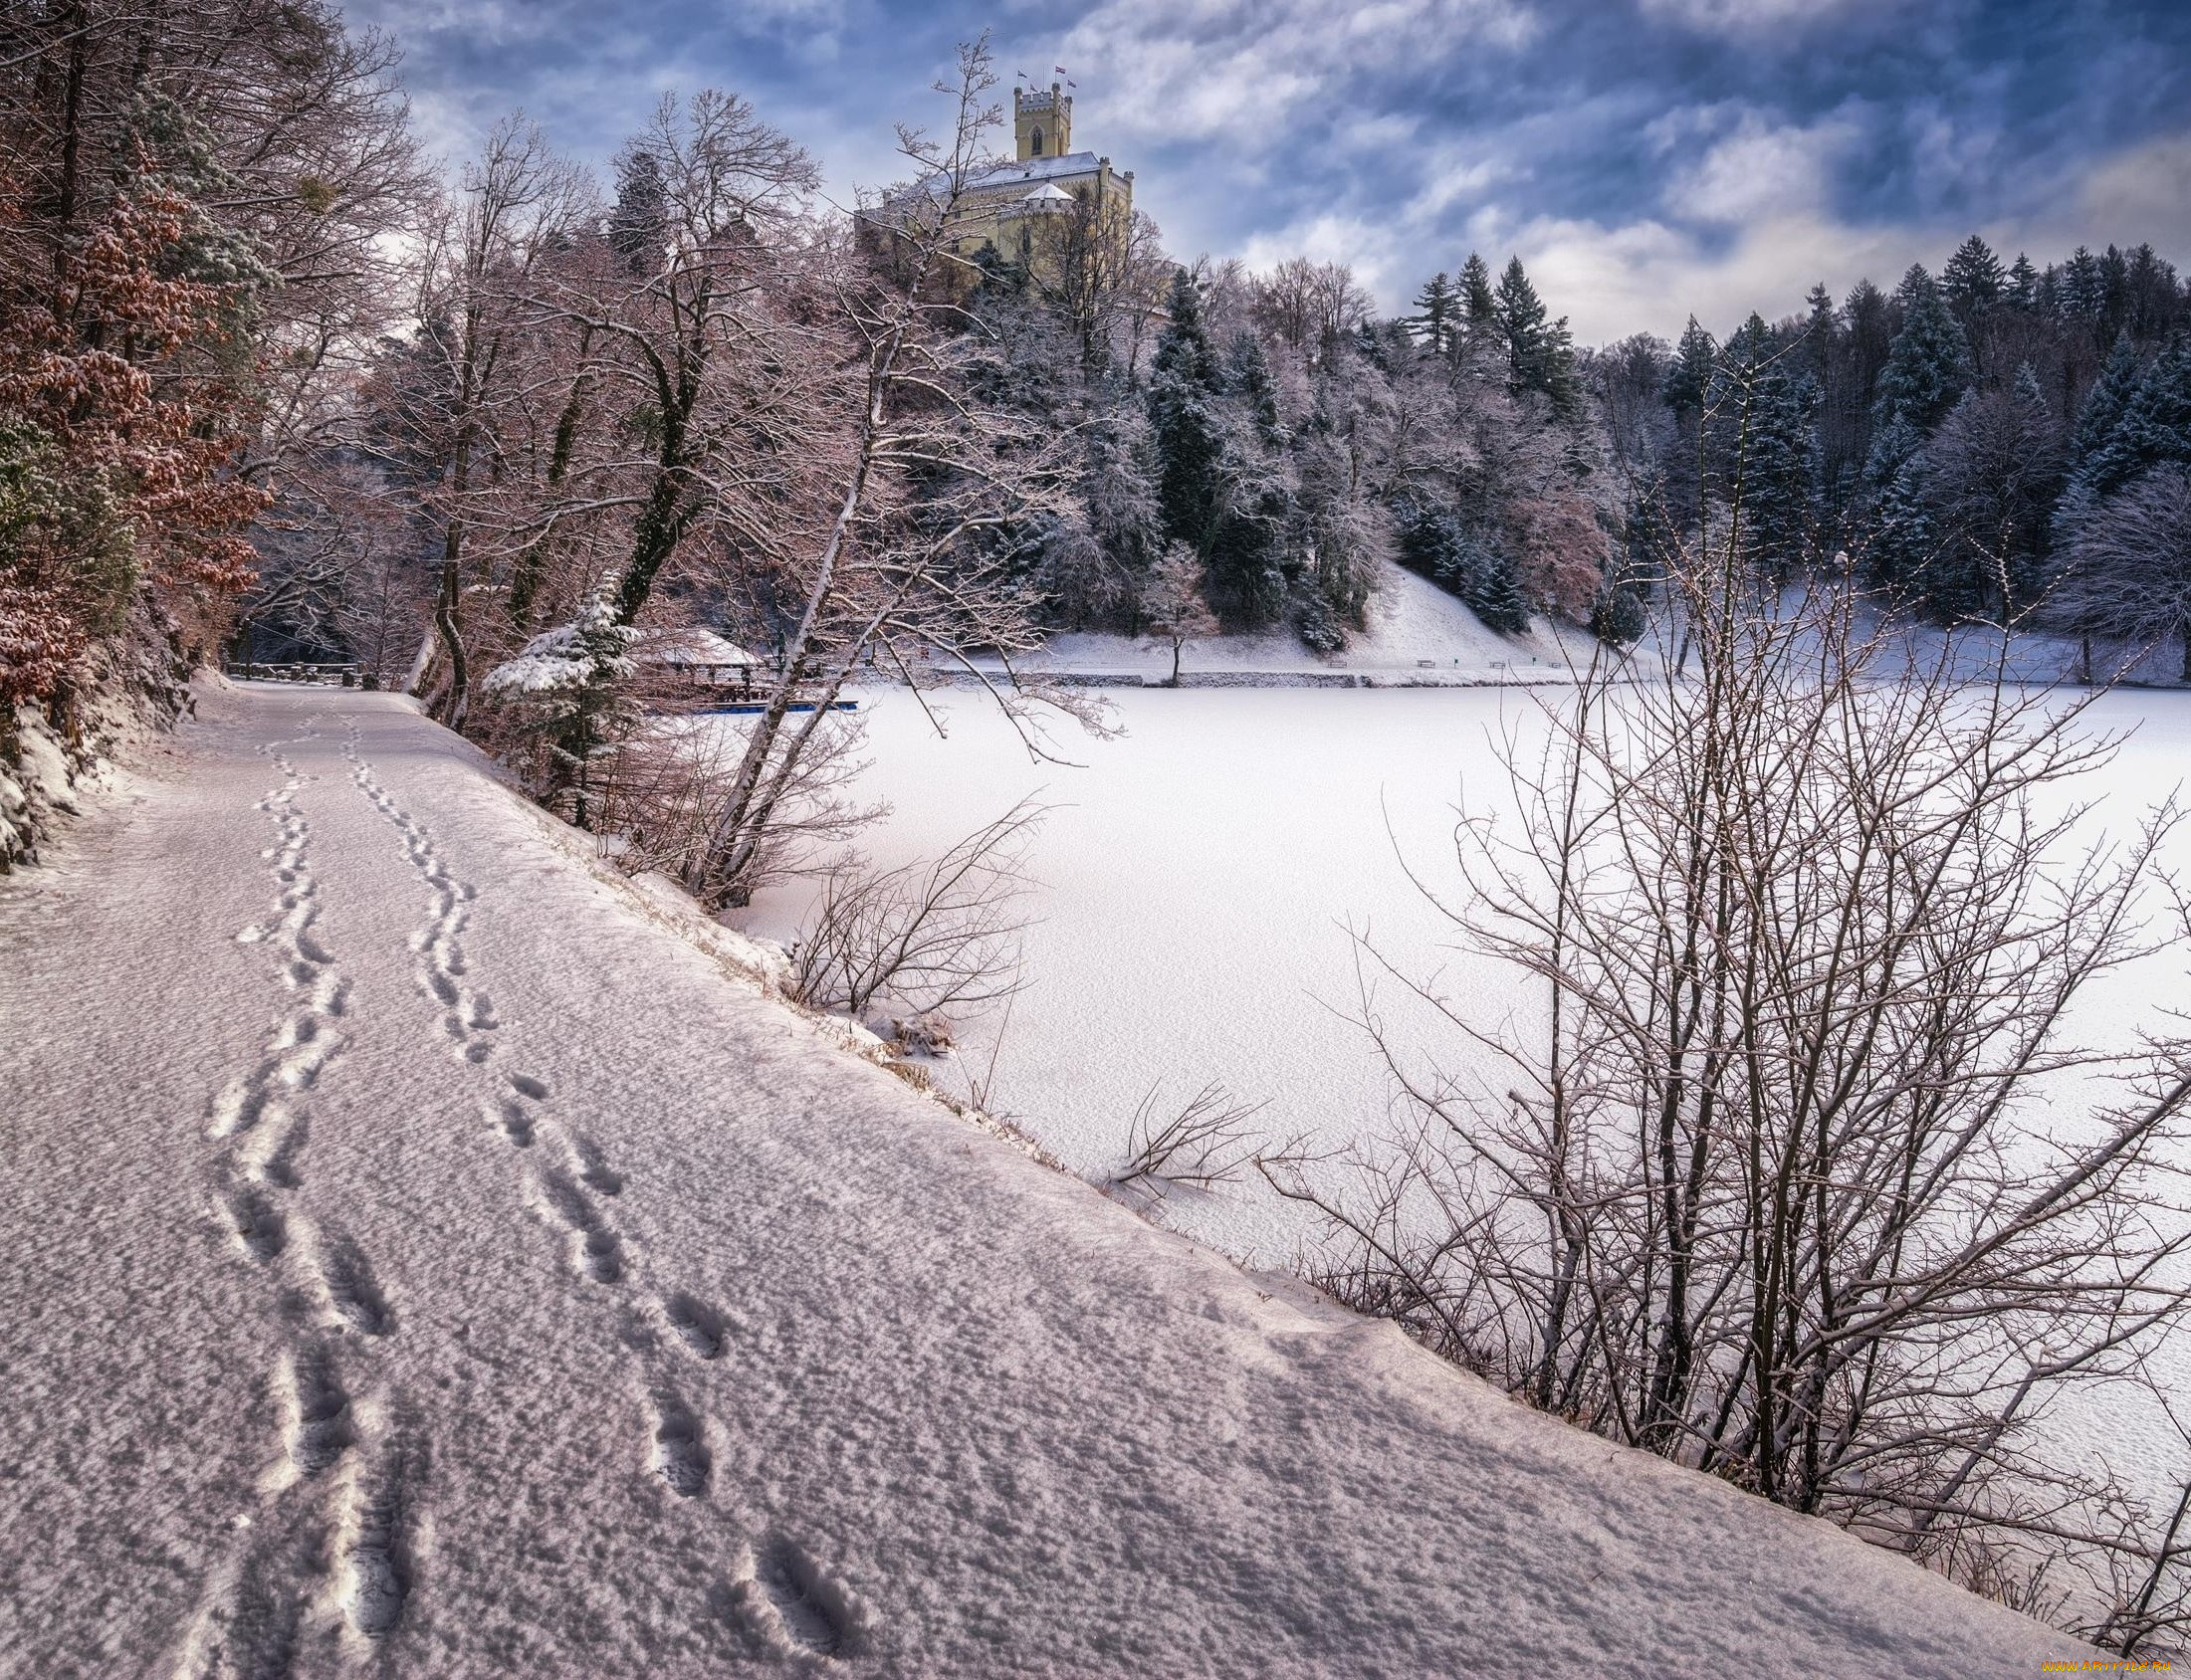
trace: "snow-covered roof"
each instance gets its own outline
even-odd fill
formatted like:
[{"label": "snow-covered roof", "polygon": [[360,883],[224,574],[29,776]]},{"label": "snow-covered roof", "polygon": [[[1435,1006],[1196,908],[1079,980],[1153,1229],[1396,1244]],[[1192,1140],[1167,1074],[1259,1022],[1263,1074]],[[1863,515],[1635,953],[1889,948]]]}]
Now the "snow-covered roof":
[{"label": "snow-covered roof", "polygon": [[1098,173],[1104,161],[1092,151],[1079,151],[1054,156],[1007,161],[970,174],[969,185],[986,188],[1018,182],[1048,182]]},{"label": "snow-covered roof", "polygon": [[691,627],[649,633],[635,656],[644,661],[674,665],[727,666],[751,666],[759,663],[754,656],[714,631],[703,627]]},{"label": "snow-covered roof", "polygon": [[[1102,170],[1106,161],[1093,151],[1080,151],[1045,157],[1002,161],[968,170],[965,189],[987,194],[1017,185],[1035,187],[1041,184],[1093,176]],[[947,189],[947,176],[939,174],[926,178],[911,190],[941,197]]]}]

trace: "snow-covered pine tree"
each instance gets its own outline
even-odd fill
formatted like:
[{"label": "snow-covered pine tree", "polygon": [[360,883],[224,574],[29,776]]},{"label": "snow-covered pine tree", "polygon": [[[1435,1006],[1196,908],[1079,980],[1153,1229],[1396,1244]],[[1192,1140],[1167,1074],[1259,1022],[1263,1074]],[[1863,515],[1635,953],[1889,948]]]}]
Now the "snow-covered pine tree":
[{"label": "snow-covered pine tree", "polygon": [[1166,534],[1205,555],[1212,538],[1221,506],[1223,438],[1217,407],[1223,376],[1202,322],[1200,289],[1184,267],[1176,272],[1169,300],[1168,319],[1154,351],[1147,401],[1157,469],[1158,500]]},{"label": "snow-covered pine tree", "polygon": [[2082,477],[2085,468],[2113,436],[2139,385],[2143,365],[2127,334],[2118,334],[2107,358],[2080,410],[2069,440],[2069,466],[2075,491],[2088,491]]},{"label": "snow-covered pine tree", "polygon": [[1875,431],[1865,471],[1870,513],[1870,533],[1864,558],[1876,582],[1913,593],[1921,590],[1921,580],[1938,549],[1938,533],[1925,493],[1923,437],[1909,419],[1897,412]]},{"label": "snow-covered pine tree", "polygon": [[668,239],[668,205],[666,184],[659,157],[650,147],[632,147],[619,156],[616,163],[617,195],[607,223],[607,244],[634,273],[648,271],[661,261]]},{"label": "snow-covered pine tree", "polygon": [[2104,304],[2104,284],[2099,261],[2087,248],[2080,246],[2061,268],[2055,290],[2056,307],[2062,318],[2068,321],[2096,322],[2101,315]]},{"label": "snow-covered pine tree", "polygon": [[1227,348],[1224,369],[1225,389],[1250,417],[1261,444],[1272,450],[1282,449],[1288,440],[1279,410],[1276,385],[1262,340],[1254,330],[1244,328],[1235,334]]},{"label": "snow-covered pine tree", "polygon": [[2147,366],[2117,423],[2081,466],[2079,489],[2093,498],[2105,498],[2130,484],[2151,468],[2164,463],[2191,464],[2191,337],[2180,336]]},{"label": "snow-covered pine tree", "polygon": [[1508,347],[1510,389],[1514,391],[1532,390],[1550,394],[1552,387],[1553,340],[1544,305],[1517,256],[1511,258],[1494,291],[1498,321]]},{"label": "snow-covered pine tree", "polygon": [[2039,275],[2026,254],[2020,252],[2008,271],[2004,288],[2004,301],[2018,310],[2028,312],[2035,310],[2038,304]]},{"label": "snow-covered pine tree", "polygon": [[1874,405],[1874,424],[1883,429],[1897,419],[1906,422],[1920,437],[1930,435],[1968,386],[1971,374],[1968,339],[1931,277],[1921,265],[1912,265],[1895,292],[1902,314],[1902,325],[1891,341]]},{"label": "snow-covered pine tree", "polygon": [[1692,417],[1702,409],[1718,354],[1718,347],[1712,336],[1691,314],[1676,347],[1672,364],[1668,371],[1663,390],[1665,400],[1678,419]]},{"label": "snow-covered pine tree", "polygon": [[[1817,405],[1817,387],[1808,375],[1791,370],[1792,353],[1782,349],[1762,316],[1754,313],[1728,342],[1714,366],[1706,401],[1711,413],[1711,453],[1723,472],[1740,471],[1742,543],[1747,557],[1760,572],[1777,580],[1785,579],[1801,561],[1811,529],[1816,448],[1811,416]],[[1732,496],[1734,485],[1722,484],[1720,494]]]}]

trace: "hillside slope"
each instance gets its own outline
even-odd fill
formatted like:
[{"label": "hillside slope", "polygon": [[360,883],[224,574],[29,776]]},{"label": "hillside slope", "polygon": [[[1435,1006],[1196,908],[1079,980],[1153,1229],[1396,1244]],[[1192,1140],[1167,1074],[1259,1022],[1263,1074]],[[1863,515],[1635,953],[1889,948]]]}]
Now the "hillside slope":
[{"label": "hillside slope", "polygon": [[[1556,628],[1540,617],[1529,633],[1509,639],[1489,630],[1467,605],[1424,577],[1386,562],[1366,608],[1367,624],[1340,653],[1324,657],[1309,650],[1290,631],[1190,640],[1184,649],[1183,670],[1188,673],[1245,672],[1276,673],[1357,672],[1389,679],[1481,681],[1548,680],[1566,676],[1570,654]],[[1065,671],[1169,677],[1173,657],[1168,644],[1114,634],[1066,633],[1051,636],[1043,649],[1022,662],[1029,672]],[[1572,633],[1580,660],[1589,658],[1588,642]]]},{"label": "hillside slope", "polygon": [[2029,1674],[2080,1646],[1835,1531],[1524,1411],[1378,1326],[1231,1268],[951,1115],[718,964],[492,779],[477,755],[390,696],[262,688],[206,696],[175,759],[0,895],[0,1673],[714,1675],[768,1659],[875,1675]]}]

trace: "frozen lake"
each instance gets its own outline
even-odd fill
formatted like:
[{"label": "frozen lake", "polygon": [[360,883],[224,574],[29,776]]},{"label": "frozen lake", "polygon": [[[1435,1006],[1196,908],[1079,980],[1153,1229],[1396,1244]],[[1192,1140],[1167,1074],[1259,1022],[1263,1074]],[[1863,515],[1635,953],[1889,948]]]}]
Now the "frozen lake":
[{"label": "frozen lake", "polygon": [[[1485,689],[1123,691],[1115,697],[1124,736],[1103,742],[1060,733],[1057,745],[1084,767],[1032,764],[1014,734],[981,698],[961,691],[941,703],[949,737],[939,737],[904,691],[868,696],[871,760],[857,791],[893,807],[862,844],[879,864],[929,858],[1028,794],[1055,806],[1031,851],[1041,923],[1027,938],[1028,984],[1007,1019],[975,1020],[937,1077],[960,1088],[995,1054],[994,1101],[1076,1172],[1100,1179],[1119,1165],[1135,1106],[1155,1084],[1174,1111],[1207,1079],[1265,1107],[1255,1125],[1273,1143],[1303,1134],[1331,1147],[1388,1132],[1401,1121],[1385,1061],[1363,1028],[1352,929],[1364,929],[1402,971],[1426,976],[1478,1027],[1535,1015],[1541,993],[1505,966],[1454,948],[1460,936],[1409,880],[1403,857],[1428,887],[1452,892],[1454,810],[1512,812],[1499,738],[1542,741],[1544,717],[1530,691]],[[2125,691],[2100,698],[2088,716],[2095,732],[2127,735],[2114,763],[2076,790],[2095,807],[2089,821],[2126,838],[2191,769],[2191,693]],[[2177,1428],[2144,1393],[2115,1385],[2061,1399],[2046,1428],[2115,1467],[2165,1505],[2191,1461]],[[1212,1193],[1174,1189],[1158,1216],[1167,1224],[1252,1264],[1286,1266],[1316,1233],[1308,1218],[1250,1174]],[[2181,943],[2100,979],[2082,998],[2071,1028],[2084,1042],[2127,1047],[2141,1028],[2182,1031],[2161,1009],[2191,1006],[2191,949]],[[1377,993],[1383,1027],[1404,1056],[1461,1075],[1497,1075],[1494,1063],[1387,979]],[[809,882],[764,894],[747,925],[774,939],[794,935],[814,895]],[[2036,1123],[2081,1126],[2095,1093],[2063,1076]],[[2191,1390],[2191,1335],[2161,1353],[2164,1381]],[[2167,860],[2191,884],[2191,831],[2178,831]]]},{"label": "frozen lake", "polygon": [[[1537,1003],[1509,969],[1453,948],[1457,934],[1410,881],[1402,860],[1440,892],[1456,887],[1451,838],[1455,809],[1510,809],[1498,738],[1541,739],[1539,701],[1528,690],[1126,690],[1115,697],[1123,737],[1093,741],[1066,724],[1055,741],[1080,767],[1033,763],[1015,735],[981,698],[963,691],[942,697],[943,737],[903,691],[868,696],[871,764],[857,790],[893,808],[862,844],[879,864],[930,857],[1028,794],[1054,806],[1032,850],[1040,924],[1027,939],[1028,985],[1008,1015],[972,1022],[938,1077],[961,1084],[995,1057],[994,1100],[1078,1173],[1100,1178],[1120,1163],[1135,1107],[1154,1085],[1173,1110],[1209,1079],[1264,1107],[1255,1126],[1274,1142],[1302,1135],[1335,1145],[1386,1129],[1393,1113],[1391,1076],[1363,1028],[1352,930],[1365,930],[1404,972],[1430,976],[1480,1026]],[[2134,732],[2101,783],[2101,820],[2126,831],[2191,765],[2191,696],[2145,691],[2105,696],[2092,715],[2100,730]],[[1165,1220],[1239,1257],[1270,1265],[1290,1260],[1304,1227],[1254,1176],[1215,1194],[1174,1193]],[[2184,992],[2185,956],[2174,951],[2110,978],[2086,1000],[2084,1030],[2112,1038],[2155,996]],[[1489,1065],[1387,978],[1376,996],[1387,1034],[1409,1054],[1457,1072]],[[814,896],[809,882],[764,894],[746,925],[779,940],[793,935]]]},{"label": "frozen lake", "polygon": [[[1030,855],[1039,924],[1026,938],[1027,986],[1004,1015],[970,1022],[939,1078],[958,1085],[994,1062],[994,1106],[1008,1112],[1077,1173],[1099,1178],[1121,1162],[1134,1110],[1154,1085],[1174,1111],[1209,1079],[1264,1107],[1253,1125],[1273,1141],[1304,1134],[1337,1144],[1380,1126],[1390,1107],[1389,1076],[1370,1037],[1346,1018],[1360,1012],[1352,929],[1365,930],[1410,972],[1444,966],[1448,983],[1486,1012],[1501,1007],[1507,979],[1488,964],[1439,949],[1452,934],[1408,880],[1399,857],[1448,880],[1455,804],[1493,800],[1505,785],[1490,732],[1534,721],[1537,704],[1522,690],[1322,691],[1124,691],[1116,698],[1123,738],[1096,741],[1065,724],[1054,744],[1081,767],[1032,762],[1015,734],[981,697],[962,692],[941,701],[949,737],[939,737],[907,694],[870,696],[870,766],[856,790],[893,808],[861,845],[881,865],[932,856],[1026,795],[1052,806]],[[1253,1174],[1247,1183],[1211,1194],[1175,1192],[1166,1220],[1234,1254],[1271,1264],[1290,1258],[1297,1225]],[[746,925],[773,939],[792,936],[814,897],[811,882],[763,894]],[[1409,1017],[1419,1044],[1428,1026]]]}]

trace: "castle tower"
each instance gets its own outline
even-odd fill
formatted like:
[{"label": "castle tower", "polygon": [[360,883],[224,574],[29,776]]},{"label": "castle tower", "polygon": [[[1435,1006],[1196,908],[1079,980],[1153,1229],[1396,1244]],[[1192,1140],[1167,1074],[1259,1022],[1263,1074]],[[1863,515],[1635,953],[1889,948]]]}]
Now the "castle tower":
[{"label": "castle tower", "polygon": [[1014,89],[1014,122],[1017,160],[1060,156],[1071,150],[1072,97],[1064,93],[1060,84],[1054,82],[1046,92],[1027,89]]}]

